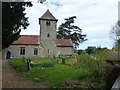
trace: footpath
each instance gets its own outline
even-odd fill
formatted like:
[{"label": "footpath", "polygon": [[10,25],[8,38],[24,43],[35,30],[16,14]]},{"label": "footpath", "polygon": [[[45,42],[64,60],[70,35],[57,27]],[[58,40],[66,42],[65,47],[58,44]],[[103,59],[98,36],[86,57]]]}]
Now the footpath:
[{"label": "footpath", "polygon": [[28,79],[21,76],[10,66],[8,60],[2,60],[2,88],[46,88],[45,83],[36,83],[29,80]]}]

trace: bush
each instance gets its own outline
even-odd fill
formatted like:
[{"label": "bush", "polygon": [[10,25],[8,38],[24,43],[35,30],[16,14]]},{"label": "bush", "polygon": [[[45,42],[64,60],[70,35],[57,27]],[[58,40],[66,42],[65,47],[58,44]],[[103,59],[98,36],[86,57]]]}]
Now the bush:
[{"label": "bush", "polygon": [[87,78],[90,76],[90,72],[86,70],[81,70],[81,72],[80,70],[81,74],[77,76],[77,80],[79,80]]},{"label": "bush", "polygon": [[92,57],[90,56],[92,55],[86,54],[82,54],[82,56],[81,54],[79,58],[77,58],[77,59],[79,63],[79,67],[82,68],[86,69],[86,71],[85,71],[80,75],[78,76],[77,80],[82,80],[80,79],[88,78],[92,81],[99,83],[101,86],[98,87],[104,87],[106,75],[105,61],[103,60],[97,60]]},{"label": "bush", "polygon": [[79,55],[84,54],[86,52],[83,50],[76,50],[75,52]]},{"label": "bush", "polygon": [[40,66],[43,67],[53,67],[54,65],[54,63],[50,62],[44,62],[43,64],[42,62]]},{"label": "bush", "polygon": [[31,64],[32,69],[33,68],[40,67],[53,67],[54,65],[54,63],[50,62],[45,62],[41,63]]}]

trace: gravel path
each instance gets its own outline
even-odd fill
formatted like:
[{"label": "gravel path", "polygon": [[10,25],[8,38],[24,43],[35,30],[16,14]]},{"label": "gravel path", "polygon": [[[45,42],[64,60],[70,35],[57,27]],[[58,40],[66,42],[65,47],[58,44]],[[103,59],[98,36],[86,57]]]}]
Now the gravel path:
[{"label": "gravel path", "polygon": [[9,65],[8,60],[3,60],[2,63],[2,88],[46,88],[45,83],[36,83],[29,80],[28,79],[21,76]]}]

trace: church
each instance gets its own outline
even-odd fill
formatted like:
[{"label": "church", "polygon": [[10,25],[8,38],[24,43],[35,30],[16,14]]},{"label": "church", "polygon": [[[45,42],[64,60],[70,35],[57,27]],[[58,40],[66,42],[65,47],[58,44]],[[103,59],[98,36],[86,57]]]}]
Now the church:
[{"label": "church", "polygon": [[31,58],[48,57],[57,57],[63,55],[72,55],[74,52],[73,44],[71,40],[72,39],[57,39],[57,34],[56,30],[57,24],[58,19],[57,19],[53,16],[49,10],[47,10],[39,19],[40,30],[40,34],[38,35],[20,35],[19,39],[15,41],[7,48],[3,50],[3,55],[2,55],[4,59],[17,58],[23,58],[23,57],[27,58]]}]

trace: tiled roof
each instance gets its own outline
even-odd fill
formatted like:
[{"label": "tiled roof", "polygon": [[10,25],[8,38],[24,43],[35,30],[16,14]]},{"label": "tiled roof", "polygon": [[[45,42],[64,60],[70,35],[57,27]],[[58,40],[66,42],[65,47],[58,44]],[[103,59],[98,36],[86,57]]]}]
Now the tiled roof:
[{"label": "tiled roof", "polygon": [[[12,43],[12,45],[34,45],[39,44],[39,40],[40,40],[38,35],[20,35],[20,38]],[[71,39],[57,39],[57,41],[56,42],[58,47],[72,47],[73,45]]]},{"label": "tiled roof", "polygon": [[20,38],[12,43],[14,45],[22,45],[26,44],[31,45],[39,44],[38,40],[40,39],[38,37],[40,36],[36,35],[20,35]]},{"label": "tiled roof", "polygon": [[72,43],[71,39],[57,39],[57,46],[60,47],[73,47],[73,43]]}]

